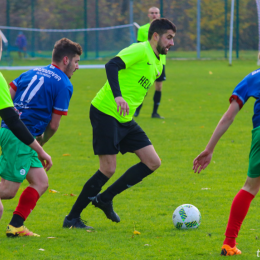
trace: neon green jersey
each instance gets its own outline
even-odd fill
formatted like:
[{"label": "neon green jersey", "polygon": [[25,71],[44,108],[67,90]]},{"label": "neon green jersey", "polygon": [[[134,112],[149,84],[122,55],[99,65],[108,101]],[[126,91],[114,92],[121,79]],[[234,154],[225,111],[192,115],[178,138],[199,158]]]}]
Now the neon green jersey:
[{"label": "neon green jersey", "polygon": [[92,105],[102,112],[115,118],[120,122],[123,123],[131,121],[136,108],[141,104],[148,90],[157,78],[161,75],[163,66],[160,60],[156,56],[149,42],[147,41],[142,43],[135,43],[119,52],[118,57],[120,57],[125,64],[126,69],[121,69],[118,73],[119,84],[122,96],[129,106],[129,115],[124,116],[119,114],[117,111],[117,106],[110,86],[108,80],[92,101]]},{"label": "neon green jersey", "polygon": [[[150,26],[150,23],[146,24],[142,26],[138,29],[137,37],[137,41],[139,42],[143,42],[148,40],[148,34]],[[160,55],[160,58],[163,65],[166,65],[166,55]]]},{"label": "neon green jersey", "polygon": [[8,85],[6,81],[1,72],[0,73],[0,109],[3,109],[9,107],[13,107],[13,104],[9,90]]}]

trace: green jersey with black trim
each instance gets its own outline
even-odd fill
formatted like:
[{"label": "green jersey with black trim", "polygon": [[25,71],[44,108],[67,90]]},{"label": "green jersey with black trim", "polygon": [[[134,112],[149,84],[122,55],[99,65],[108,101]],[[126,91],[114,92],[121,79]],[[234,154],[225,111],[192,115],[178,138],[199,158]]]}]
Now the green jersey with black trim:
[{"label": "green jersey with black trim", "polygon": [[[147,24],[146,24],[142,26],[138,29],[137,36],[137,41],[140,42],[148,41],[148,34],[150,26],[150,23],[149,23]],[[163,65],[166,65],[166,55],[160,55],[160,58]]]},{"label": "green jersey with black trim", "polygon": [[122,96],[129,106],[129,115],[124,116],[117,112],[117,105],[108,81],[105,84],[100,90],[92,101],[92,105],[102,112],[115,118],[121,123],[123,123],[131,121],[136,109],[142,102],[148,90],[157,78],[161,75],[163,67],[161,61],[156,56],[149,42],[147,41],[142,43],[135,43],[119,52],[116,56],[120,57],[125,64],[125,69],[121,69],[118,73],[119,84]]},{"label": "green jersey with black trim", "polygon": [[13,107],[13,104],[9,90],[8,85],[6,81],[1,72],[0,73],[0,109],[3,109],[9,107]]}]

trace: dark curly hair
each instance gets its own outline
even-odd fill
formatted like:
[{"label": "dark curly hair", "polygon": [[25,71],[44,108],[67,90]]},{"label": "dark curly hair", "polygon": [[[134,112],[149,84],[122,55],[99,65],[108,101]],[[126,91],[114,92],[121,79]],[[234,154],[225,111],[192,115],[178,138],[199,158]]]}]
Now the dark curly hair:
[{"label": "dark curly hair", "polygon": [[161,36],[163,34],[167,32],[167,30],[172,30],[175,34],[177,30],[177,29],[175,25],[169,20],[165,18],[161,18],[159,19],[155,19],[151,24],[149,28],[148,36],[148,40],[151,40],[153,34],[156,32]]},{"label": "dark curly hair", "polygon": [[77,43],[72,41],[67,38],[62,38],[55,43],[52,55],[52,59],[54,62],[58,62],[62,61],[63,57],[67,56],[70,60],[71,59],[76,55],[78,54],[80,56],[82,53],[82,47]]}]

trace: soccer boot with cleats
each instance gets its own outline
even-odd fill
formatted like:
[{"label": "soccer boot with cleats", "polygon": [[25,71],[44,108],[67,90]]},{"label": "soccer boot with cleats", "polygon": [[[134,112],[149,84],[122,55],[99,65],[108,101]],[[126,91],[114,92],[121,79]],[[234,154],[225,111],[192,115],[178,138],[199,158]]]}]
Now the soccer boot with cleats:
[{"label": "soccer boot with cleats", "polygon": [[83,220],[80,217],[76,218],[71,219],[73,220],[68,220],[67,216],[66,216],[63,223],[63,227],[66,228],[76,228],[90,230],[90,229],[94,229],[93,227],[89,226],[86,225],[87,221]]},{"label": "soccer boot with cleats", "polygon": [[114,211],[112,201],[107,202],[105,203],[100,200],[98,195],[92,198],[91,197],[92,203],[95,207],[101,208],[100,209],[104,212],[108,219],[112,220],[114,222],[120,222],[120,219],[116,212]]},{"label": "soccer boot with cleats", "polygon": [[221,254],[221,256],[225,256],[240,255],[241,253],[241,251],[235,246],[232,248],[228,245],[224,244],[222,247],[220,256]]},{"label": "soccer boot with cleats", "polygon": [[154,118],[163,119],[165,118],[161,116],[157,113],[153,113],[151,117]]},{"label": "soccer boot with cleats", "polygon": [[13,237],[30,236],[39,237],[41,236],[28,230],[24,225],[20,227],[17,228],[11,225],[8,225],[6,231],[6,236],[9,237]]}]

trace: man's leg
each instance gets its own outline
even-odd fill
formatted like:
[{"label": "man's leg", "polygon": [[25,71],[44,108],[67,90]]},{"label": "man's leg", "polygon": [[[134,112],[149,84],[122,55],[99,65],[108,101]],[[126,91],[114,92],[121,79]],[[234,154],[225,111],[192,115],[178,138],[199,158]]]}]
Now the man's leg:
[{"label": "man's leg", "polygon": [[158,118],[162,119],[165,117],[161,117],[158,113],[158,108],[160,104],[161,97],[161,93],[163,84],[163,81],[155,81],[155,91],[153,99],[154,103],[152,115],[152,118]]},{"label": "man's leg", "polygon": [[23,191],[20,197],[18,205],[15,210],[12,218],[8,226],[7,231],[7,236],[40,236],[33,233],[23,226],[24,222],[35,207],[38,200],[43,193],[47,190],[48,186],[48,178],[46,173],[43,168],[30,168],[26,178],[30,185]]},{"label": "man's leg", "polygon": [[1,177],[0,188],[0,219],[1,219],[3,212],[3,205],[1,201],[3,199],[10,199],[14,198],[21,184],[21,183],[9,181],[2,178]]},{"label": "man's leg", "polygon": [[92,227],[90,227],[85,225],[80,218],[81,213],[87,206],[91,202],[91,198],[95,197],[101,190],[101,189],[109,179],[114,173],[116,168],[116,155],[99,155],[100,168],[85,184],[80,194],[72,208],[68,216],[64,219],[63,227],[70,227],[72,226],[80,228],[84,228],[88,229]]},{"label": "man's leg", "polygon": [[247,177],[246,183],[244,185],[242,189],[238,192],[233,201],[232,204],[229,218],[225,234],[226,237],[223,243],[222,252],[221,250],[221,255],[228,255],[241,254],[241,251],[236,248],[236,237],[237,237],[243,221],[246,216],[250,206],[251,202],[254,198],[258,192],[260,187],[260,177],[254,178]]},{"label": "man's leg", "polygon": [[[100,202],[106,204],[111,204],[113,199],[116,195],[140,182],[144,178],[148,176],[160,166],[161,162],[159,157],[154,149],[153,145],[149,145],[136,151],[134,151],[139,158],[140,158],[141,162],[135,165],[130,168],[116,181],[110,186],[102,193],[96,197],[97,202],[93,201],[93,204]],[[100,208],[104,211],[108,218],[118,223],[121,220],[115,216],[114,217],[115,212],[110,211],[106,212],[101,206]]]},{"label": "man's leg", "polygon": [[139,108],[138,106],[134,114],[135,117],[139,117],[138,116],[143,105],[143,102],[140,106],[139,104]]}]

